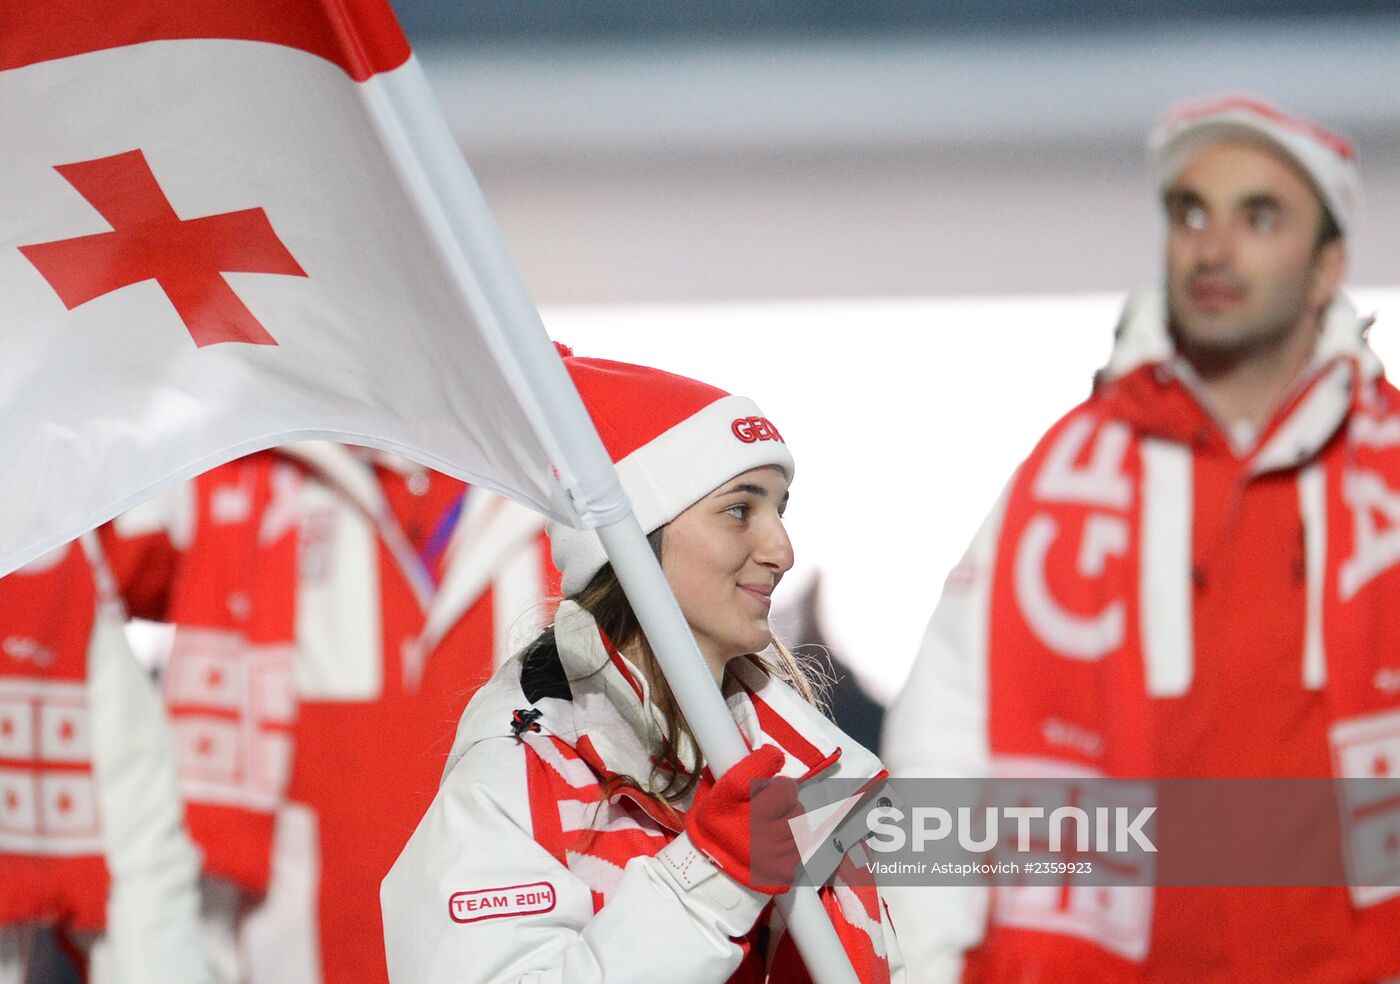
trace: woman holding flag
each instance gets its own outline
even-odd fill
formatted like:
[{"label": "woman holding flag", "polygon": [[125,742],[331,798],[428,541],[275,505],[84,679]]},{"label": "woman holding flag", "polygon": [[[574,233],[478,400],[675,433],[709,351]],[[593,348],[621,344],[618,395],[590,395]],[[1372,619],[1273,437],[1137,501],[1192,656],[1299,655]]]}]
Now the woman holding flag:
[{"label": "woman holding flag", "polygon": [[[480,981],[756,981],[803,977],[802,962],[772,902],[792,883],[800,860],[788,822],[800,814],[796,783],[813,777],[869,780],[883,773],[880,762],[821,715],[803,668],[772,636],[768,623],[772,591],[794,560],[782,519],[794,463],[780,433],[749,399],[651,368],[574,357],[565,350],[567,366],[707,663],[720,685],[751,752],[717,782],[710,775],[595,533],[553,524],[549,532],[565,598],[551,627],[493,676],[464,714],[438,795],[383,884],[381,895],[390,978],[399,984]],[[902,966],[884,907],[868,874],[848,857],[820,895],[862,984],[902,979]]]}]

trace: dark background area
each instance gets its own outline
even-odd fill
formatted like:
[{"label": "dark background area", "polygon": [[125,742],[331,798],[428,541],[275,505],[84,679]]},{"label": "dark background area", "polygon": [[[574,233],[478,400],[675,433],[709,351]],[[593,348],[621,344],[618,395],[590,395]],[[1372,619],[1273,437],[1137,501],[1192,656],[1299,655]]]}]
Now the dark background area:
[{"label": "dark background area", "polygon": [[1111,3],[1088,0],[964,0],[840,2],[833,0],[524,0],[397,0],[394,6],[411,40],[497,41],[631,41],[840,35],[844,37],[981,33],[1015,30],[1146,27],[1233,18],[1268,20],[1304,16],[1312,17],[1395,13],[1395,0],[1117,0]]}]

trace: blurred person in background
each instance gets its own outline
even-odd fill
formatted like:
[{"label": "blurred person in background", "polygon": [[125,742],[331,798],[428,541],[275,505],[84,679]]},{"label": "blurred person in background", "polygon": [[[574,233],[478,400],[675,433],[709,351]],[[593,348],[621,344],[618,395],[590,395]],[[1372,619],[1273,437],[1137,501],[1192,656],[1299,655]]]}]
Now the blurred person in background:
[{"label": "blurred person in background", "polygon": [[0,579],[0,984],[49,983],[62,971],[47,935],[52,933],[93,984],[206,984],[209,980],[199,938],[198,855],[182,824],[173,745],[153,679],[133,656],[124,632],[125,616],[96,533],[89,533]]},{"label": "blurred person in background", "polygon": [[[1400,514],[1400,397],[1364,340],[1367,326],[1340,293],[1359,194],[1353,149],[1344,139],[1254,99],[1223,97],[1172,108],[1149,136],[1149,157],[1167,217],[1165,288],[1130,297],[1109,362],[1088,400],[1053,426],[1018,472],[945,585],[911,678],[886,719],[885,756],[896,776],[1347,777],[1389,774],[1399,762],[1400,545],[1392,525]],[[1027,981],[1379,981],[1400,975],[1400,889],[1066,886],[1054,891],[950,887],[894,890],[890,902],[915,981]],[[1359,833],[1343,821],[1338,853]]]},{"label": "blurred person in background", "polygon": [[541,516],[508,500],[386,454],[319,441],[263,452],[223,465],[127,513],[104,530],[114,569],[133,614],[176,626],[164,683],[191,832],[205,852],[203,897],[206,938],[222,984],[383,984],[386,976],[377,887],[436,791],[458,718],[471,695],[504,659],[513,632],[523,645],[544,623],[555,583]]}]

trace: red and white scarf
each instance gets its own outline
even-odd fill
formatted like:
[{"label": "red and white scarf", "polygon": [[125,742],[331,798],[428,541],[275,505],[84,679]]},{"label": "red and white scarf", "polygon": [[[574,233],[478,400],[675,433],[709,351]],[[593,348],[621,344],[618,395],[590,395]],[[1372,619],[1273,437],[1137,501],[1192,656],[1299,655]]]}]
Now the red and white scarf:
[{"label": "red and white scarf", "polygon": [[202,475],[193,484],[195,522],[181,565],[199,575],[179,579],[165,616],[178,627],[164,682],[166,704],[175,738],[188,828],[205,853],[205,872],[231,880],[253,895],[266,891],[275,811],[286,792],[296,706],[291,687],[297,569],[298,491],[303,480],[297,468],[269,452],[245,458]]},{"label": "red and white scarf", "polygon": [[[685,821],[658,800],[626,786],[605,797],[603,785],[620,774],[645,781],[652,771],[653,752],[641,736],[654,734],[657,723],[645,678],[601,636],[589,615],[567,601],[556,618],[556,640],[573,693],[572,706],[552,706],[543,719],[553,725],[544,732],[526,731],[520,735],[532,754],[527,757],[532,817],[537,840],[593,891],[595,911],[605,905],[630,857],[654,855],[681,832]],[[729,704],[749,745],[776,744],[788,758],[782,773],[801,780],[826,771],[844,756],[828,735],[815,735],[803,719],[818,712],[752,662],[734,661],[727,691]],[[890,973],[881,920],[882,904],[872,880],[853,852],[819,894],[863,984],[888,984]],[[742,944],[747,954],[731,981],[807,980],[805,968],[772,905]],[[693,809],[712,784],[707,771],[691,798],[677,807]],[[879,771],[878,761],[860,749],[866,759]],[[753,946],[760,937],[768,941],[765,947]]]},{"label": "red and white scarf", "polygon": [[104,855],[100,794],[94,772],[88,680],[89,649],[101,603],[95,573],[83,546],[76,541],[41,558],[0,581],[0,924],[41,923],[62,925],[73,930],[99,931],[105,928],[109,877]]}]

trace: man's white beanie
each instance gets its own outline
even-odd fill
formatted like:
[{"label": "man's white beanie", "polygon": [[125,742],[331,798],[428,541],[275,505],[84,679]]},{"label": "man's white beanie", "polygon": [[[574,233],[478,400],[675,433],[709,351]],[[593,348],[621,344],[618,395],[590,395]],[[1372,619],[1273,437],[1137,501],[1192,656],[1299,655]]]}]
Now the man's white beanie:
[{"label": "man's white beanie", "polygon": [[1148,137],[1148,162],[1159,190],[1165,191],[1185,166],[1205,147],[1221,140],[1242,137],[1265,141],[1296,163],[1308,177],[1344,235],[1352,231],[1359,216],[1360,188],[1353,145],[1346,138],[1286,113],[1265,102],[1248,96],[1230,95],[1174,105],[1157,120]]},{"label": "man's white beanie", "polygon": [[[688,378],[642,366],[574,356],[565,346],[556,346],[612,460],[641,527],[648,533],[667,523],[730,478],[766,464],[780,467],[791,482],[795,464],[779,431],[750,400]],[[608,561],[597,534],[552,521],[547,526],[554,564],[562,574],[562,592],[567,597],[576,596]]]}]

